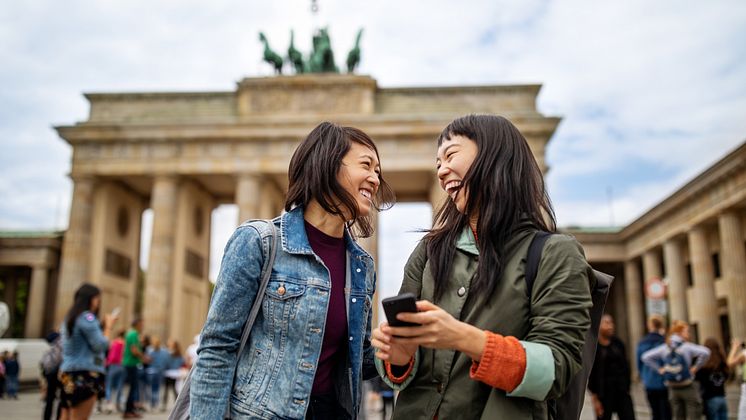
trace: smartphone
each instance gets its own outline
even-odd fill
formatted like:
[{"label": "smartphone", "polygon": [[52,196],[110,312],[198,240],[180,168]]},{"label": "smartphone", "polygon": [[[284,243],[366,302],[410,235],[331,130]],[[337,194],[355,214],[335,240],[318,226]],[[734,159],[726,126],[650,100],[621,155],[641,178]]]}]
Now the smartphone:
[{"label": "smartphone", "polygon": [[404,293],[397,296],[390,297],[382,300],[383,308],[390,326],[396,327],[409,326],[419,326],[419,324],[409,322],[401,321],[396,318],[397,314],[411,312],[418,312],[416,305],[416,298],[414,294],[410,293]]},{"label": "smartphone", "polygon": [[112,310],[111,315],[112,317],[116,317],[120,314],[121,310],[121,308],[120,307],[116,307]]}]

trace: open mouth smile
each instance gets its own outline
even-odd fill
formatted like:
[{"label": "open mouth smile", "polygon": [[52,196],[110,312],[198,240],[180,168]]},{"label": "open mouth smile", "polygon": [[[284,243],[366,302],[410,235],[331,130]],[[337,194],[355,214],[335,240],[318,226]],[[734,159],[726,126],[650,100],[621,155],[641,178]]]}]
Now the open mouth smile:
[{"label": "open mouth smile", "polygon": [[455,200],[462,186],[462,181],[458,180],[454,180],[446,183],[444,187],[446,193],[450,196],[452,200]]}]

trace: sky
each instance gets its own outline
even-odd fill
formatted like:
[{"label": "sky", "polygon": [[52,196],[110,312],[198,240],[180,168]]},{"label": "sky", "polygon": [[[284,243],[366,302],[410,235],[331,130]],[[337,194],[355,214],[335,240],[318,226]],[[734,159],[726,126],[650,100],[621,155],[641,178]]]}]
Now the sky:
[{"label": "sky", "polygon": [[[657,1],[627,0],[623,2],[500,0],[457,2],[443,0],[366,2],[318,0],[318,14],[310,13],[311,0],[238,1],[154,0],[28,0],[3,4],[0,15],[0,230],[44,230],[66,228],[72,188],[70,179],[71,149],[53,130],[53,125],[70,125],[87,119],[88,105],[82,92],[229,91],[244,77],[271,75],[273,69],[263,61],[257,32],[264,31],[275,51],[286,51],[290,31],[294,29],[296,48],[309,52],[313,28],[328,26],[337,61],[341,64],[359,28],[364,28],[359,73],[373,76],[381,87],[541,83],[538,112],[563,118],[546,151],[548,185],[560,226],[625,226],[746,140],[746,1]],[[398,284],[405,258],[418,239],[427,205],[401,203],[381,216],[379,244],[384,283]],[[211,275],[214,279],[222,249],[235,224],[235,207],[223,206],[213,213]],[[144,230],[149,237],[150,214],[146,211]],[[142,253],[147,256],[147,238]]]}]

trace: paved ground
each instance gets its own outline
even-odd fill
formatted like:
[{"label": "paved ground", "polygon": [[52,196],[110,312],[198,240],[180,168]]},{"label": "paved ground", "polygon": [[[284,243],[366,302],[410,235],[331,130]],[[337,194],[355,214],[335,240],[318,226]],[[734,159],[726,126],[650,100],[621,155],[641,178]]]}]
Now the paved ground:
[{"label": "paved ground", "polygon": [[[0,400],[0,419],[22,420],[40,419],[44,404],[39,399],[39,394],[31,391],[21,392],[18,400]],[[650,419],[649,411],[641,386],[633,386],[633,399],[638,420]],[[734,384],[729,386],[727,396],[729,408],[729,418],[736,419],[736,413],[740,389]],[[376,411],[378,404],[372,400],[366,413],[365,420],[376,420],[381,418],[381,414]],[[143,418],[151,420],[167,420],[167,413],[145,413]],[[121,415],[112,414],[95,414],[91,417],[97,420],[116,419]],[[593,420],[589,405],[587,404],[580,419],[587,420]]]}]

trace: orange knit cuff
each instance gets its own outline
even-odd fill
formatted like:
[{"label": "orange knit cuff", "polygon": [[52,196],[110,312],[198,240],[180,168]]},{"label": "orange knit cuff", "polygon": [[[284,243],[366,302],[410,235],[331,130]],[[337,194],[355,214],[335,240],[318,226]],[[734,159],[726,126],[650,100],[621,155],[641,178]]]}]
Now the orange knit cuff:
[{"label": "orange knit cuff", "polygon": [[526,354],[524,348],[516,338],[511,336],[506,337],[485,330],[487,341],[480,362],[473,361],[470,372],[471,378],[485,383],[495,388],[501,389],[507,392],[511,392],[522,382],[526,368]]},{"label": "orange knit cuff", "polygon": [[387,378],[393,383],[398,385],[404,382],[411,373],[413,369],[414,363],[414,357],[412,357],[409,362],[406,371],[400,376],[395,376],[392,372],[391,363],[387,361],[384,361],[385,371],[386,369]]}]

